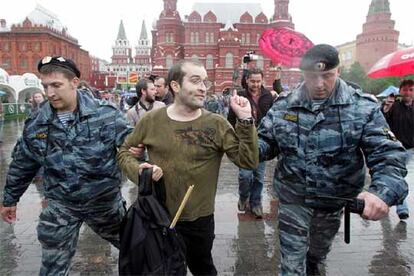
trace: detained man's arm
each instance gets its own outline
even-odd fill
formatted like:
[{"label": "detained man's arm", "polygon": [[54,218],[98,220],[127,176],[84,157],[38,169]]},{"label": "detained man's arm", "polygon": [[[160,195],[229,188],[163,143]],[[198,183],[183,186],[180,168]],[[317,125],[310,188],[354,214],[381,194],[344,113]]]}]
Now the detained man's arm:
[{"label": "detained man's arm", "polygon": [[[116,145],[118,149],[121,145],[122,145],[125,140],[126,136],[132,132],[134,128],[130,125],[123,114],[118,110],[117,110],[115,114],[115,125],[116,125],[115,129],[116,133]],[[128,150],[133,154],[133,156],[137,158],[141,158],[143,155],[145,151],[145,147],[142,143],[136,147],[132,147]]]},{"label": "detained man's arm", "polygon": [[368,123],[365,125],[361,142],[361,146],[366,158],[366,162],[371,174],[371,184],[367,192],[361,193],[358,197],[365,200],[365,207],[363,217],[367,219],[376,220],[380,219],[387,215],[389,206],[402,203],[408,192],[408,187],[404,178],[407,173],[405,164],[406,152],[400,142],[396,140],[394,135],[387,126],[385,119],[378,106],[374,110],[370,116]]},{"label": "detained man's arm", "polygon": [[[223,138],[223,143],[222,147],[231,161],[241,168],[250,169],[255,169],[258,165],[258,158],[257,135],[256,129],[252,121],[243,123],[237,121],[234,130],[229,124],[225,126]],[[233,91],[233,95],[230,99],[230,105],[238,119],[243,120],[250,119],[252,118],[251,111],[251,107],[249,101],[245,98],[237,95],[237,91]]]},{"label": "detained man's arm", "polygon": [[137,184],[139,183],[138,175],[141,173],[143,168],[153,167],[153,179],[156,181],[162,177],[163,173],[161,168],[155,165],[146,163],[140,163],[137,159],[135,155],[129,150],[133,147],[138,148],[141,144],[142,138],[142,134],[144,130],[144,124],[145,120],[143,118],[135,128],[132,133],[127,136],[124,142],[120,148],[117,156],[117,160],[119,165],[121,169],[127,176],[130,180]]}]

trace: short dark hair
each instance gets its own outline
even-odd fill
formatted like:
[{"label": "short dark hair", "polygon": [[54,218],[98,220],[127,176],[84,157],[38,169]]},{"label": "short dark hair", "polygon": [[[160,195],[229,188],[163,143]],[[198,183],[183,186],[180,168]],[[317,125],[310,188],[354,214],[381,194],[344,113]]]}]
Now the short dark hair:
[{"label": "short dark hair", "polygon": [[154,82],[158,80],[163,79],[164,81],[164,87],[167,87],[167,81],[165,77],[161,76],[157,76],[154,81]]},{"label": "short dark hair", "polygon": [[253,68],[249,69],[246,73],[246,79],[250,78],[251,74],[252,75],[260,74],[262,77],[263,79],[264,74],[263,76],[263,71],[261,69],[257,68]]},{"label": "short dark hair", "polygon": [[49,75],[56,72],[62,73],[66,79],[71,80],[75,78],[76,76],[74,72],[70,70],[60,66],[58,66],[51,64],[46,64],[48,65],[44,65],[39,69],[39,73],[45,75]]},{"label": "short dark hair", "polygon": [[148,88],[148,83],[154,83],[151,80],[143,78],[138,81],[136,85],[136,93],[138,98],[141,98],[142,94],[142,90],[147,90]]},{"label": "short dark hair", "polygon": [[168,72],[167,82],[171,91],[173,91],[171,84],[172,81],[175,81],[182,85],[183,79],[185,75],[185,72],[183,72],[182,67],[186,64],[192,64],[196,66],[203,67],[203,66],[204,65],[199,62],[191,60],[180,60],[171,67]]},{"label": "short dark hair", "polygon": [[405,79],[401,81],[400,86],[399,88],[401,89],[405,86],[414,86],[414,80],[410,79]]}]

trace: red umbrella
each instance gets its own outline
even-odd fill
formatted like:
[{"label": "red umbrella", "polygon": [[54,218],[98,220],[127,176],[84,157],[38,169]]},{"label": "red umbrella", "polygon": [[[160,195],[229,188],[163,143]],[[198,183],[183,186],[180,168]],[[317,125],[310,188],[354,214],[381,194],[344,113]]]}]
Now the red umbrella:
[{"label": "red umbrella", "polygon": [[369,71],[368,76],[372,78],[393,77],[402,77],[407,75],[414,74],[414,47],[403,49],[389,54],[380,59]]},{"label": "red umbrella", "polygon": [[268,29],[263,32],[259,40],[259,45],[263,53],[275,63],[280,63],[287,66],[294,67],[299,67],[300,62],[301,58],[307,50],[313,47],[313,43],[304,35],[291,29],[287,28],[276,28],[274,29]]}]

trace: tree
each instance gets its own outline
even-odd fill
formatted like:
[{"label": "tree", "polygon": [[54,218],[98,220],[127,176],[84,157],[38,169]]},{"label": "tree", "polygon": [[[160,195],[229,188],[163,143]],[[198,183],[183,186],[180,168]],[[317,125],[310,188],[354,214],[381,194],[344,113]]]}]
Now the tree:
[{"label": "tree", "polygon": [[357,61],[348,69],[343,69],[343,72],[341,74],[342,79],[353,82],[361,86],[364,92],[369,93],[376,95],[391,85],[397,86],[398,88],[401,78],[397,77],[393,77],[374,79],[368,77],[365,72],[361,65]]},{"label": "tree", "polygon": [[363,88],[365,90],[364,88],[367,80],[367,77],[361,65],[357,62],[356,62],[348,69],[343,69],[343,71],[341,74],[342,78],[347,81],[353,82],[357,84]]}]

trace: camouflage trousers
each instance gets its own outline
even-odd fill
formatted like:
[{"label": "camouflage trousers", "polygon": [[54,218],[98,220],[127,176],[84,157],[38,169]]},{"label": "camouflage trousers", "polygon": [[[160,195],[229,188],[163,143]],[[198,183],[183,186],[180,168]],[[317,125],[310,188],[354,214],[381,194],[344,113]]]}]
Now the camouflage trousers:
[{"label": "camouflage trousers", "polygon": [[341,221],[342,210],[333,212],[329,212],[292,204],[284,204],[280,203],[278,219],[279,221],[279,233],[281,256],[281,275],[306,275],[306,261],[317,263],[323,262],[329,252],[334,238],[339,229]]},{"label": "camouflage trousers", "polygon": [[71,259],[75,254],[80,229],[83,221],[95,232],[101,237],[108,241],[119,249],[120,244],[119,237],[119,227],[122,219],[126,212],[124,201],[120,195],[117,199],[112,201],[102,203],[100,204],[98,200],[92,207],[83,207],[69,206],[53,200],[48,200],[48,206],[41,212],[37,229],[38,238],[42,246],[42,262],[40,271],[40,275],[69,275]]}]

